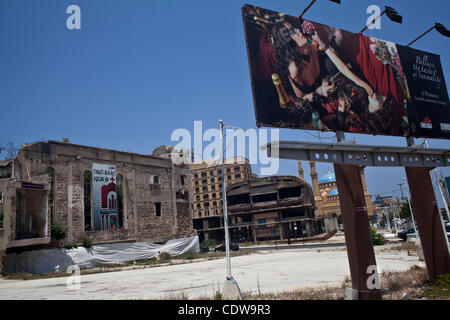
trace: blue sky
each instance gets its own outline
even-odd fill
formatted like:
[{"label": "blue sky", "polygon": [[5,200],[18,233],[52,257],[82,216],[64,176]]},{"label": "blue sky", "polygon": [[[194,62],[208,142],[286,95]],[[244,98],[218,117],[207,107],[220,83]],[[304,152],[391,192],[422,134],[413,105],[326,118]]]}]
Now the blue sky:
[{"label": "blue sky", "polygon": [[[1,113],[0,146],[12,142],[17,147],[24,143],[50,139],[57,140],[67,136],[74,143],[148,154],[160,144],[173,144],[170,139],[173,130],[179,128],[193,129],[193,120],[202,120],[204,128],[217,128],[220,117],[226,123],[247,129],[255,127],[255,121],[247,56],[240,8],[247,3],[297,16],[311,1],[254,0],[250,2],[235,0],[94,0],[0,0],[0,107]],[[388,5],[396,9],[403,17],[403,24],[396,24],[382,16],[381,30],[367,30],[365,34],[405,45],[437,22],[450,28],[450,0],[431,0],[425,3],[421,0],[343,0],[341,5],[325,0],[318,0],[304,18],[358,33],[364,26],[368,16],[366,9],[370,4]],[[405,175],[402,168],[367,168],[366,173],[370,194],[400,194],[398,184]],[[448,89],[450,81],[450,40],[433,31],[412,46],[418,49],[440,54]],[[407,145],[404,138],[346,134],[348,139],[356,138],[359,144]],[[280,140],[319,141],[319,132],[280,129]],[[81,30],[67,30],[66,25],[66,7],[76,3],[81,9]],[[298,174],[296,161],[281,160],[279,174]],[[450,148],[450,141],[429,139],[429,147]],[[318,164],[319,174],[324,174],[332,165]],[[332,133],[320,133],[321,141],[331,141]],[[450,169],[443,169],[444,176],[450,176]],[[305,173],[309,178],[309,166],[305,164]],[[0,160],[7,155],[3,151]]]}]

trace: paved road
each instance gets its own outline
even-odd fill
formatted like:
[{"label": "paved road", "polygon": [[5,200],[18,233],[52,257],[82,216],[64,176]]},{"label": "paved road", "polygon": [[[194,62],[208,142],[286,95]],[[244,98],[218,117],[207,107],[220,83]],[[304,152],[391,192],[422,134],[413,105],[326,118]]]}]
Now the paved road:
[{"label": "paved road", "polygon": [[[203,296],[212,297],[215,291],[222,287],[226,275],[225,258],[220,259],[177,265],[86,275],[81,276],[81,287],[77,290],[70,290],[66,285],[67,277],[33,280],[8,280],[0,279],[0,299],[148,299],[173,298],[182,293],[186,294],[189,298],[198,298]],[[265,251],[242,256],[232,257],[232,273],[243,292],[258,292],[258,287],[261,292],[273,292],[318,285],[341,284],[344,278],[349,275],[348,263],[346,250],[342,248],[334,249],[300,249]],[[376,248],[377,263],[381,272],[388,270],[398,271],[407,269],[416,264],[424,266],[416,256],[409,256],[404,252],[393,251],[389,252],[381,252]]]},{"label": "paved road", "polygon": [[315,249],[324,248],[331,248],[344,247],[347,245],[344,243],[317,243],[315,244],[294,244],[288,245],[286,244],[276,245],[259,246],[255,247],[251,246],[243,247],[245,246],[240,247],[241,252],[242,251],[267,250],[271,250],[272,251],[276,250],[291,249],[312,249],[317,248]]}]

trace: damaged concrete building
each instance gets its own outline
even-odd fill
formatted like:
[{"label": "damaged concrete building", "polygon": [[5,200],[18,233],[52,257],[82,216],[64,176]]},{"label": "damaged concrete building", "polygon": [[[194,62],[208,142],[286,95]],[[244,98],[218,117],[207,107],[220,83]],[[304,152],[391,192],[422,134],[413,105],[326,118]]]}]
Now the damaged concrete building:
[{"label": "damaged concrete building", "polygon": [[[51,239],[51,220],[55,221],[67,228],[66,242],[80,243],[85,235],[91,238],[94,244],[121,241],[145,241],[162,243],[170,239],[187,237],[197,235],[192,226],[191,208],[192,194],[190,170],[187,165],[173,163],[170,158],[170,151],[165,148],[157,148],[152,156],[54,141],[47,141],[23,145],[15,159],[0,161],[0,257],[7,249],[48,244]],[[104,170],[110,175],[102,188],[102,204],[96,203],[95,192],[95,175],[102,170],[97,170],[95,166],[105,166],[115,171]]]},{"label": "damaged concrete building", "polygon": [[[227,190],[227,204],[230,236],[231,240],[237,242],[271,240],[284,240],[312,236],[323,232],[323,219],[314,217],[314,198],[311,186],[306,181],[294,176],[270,176],[272,177],[257,178],[233,183]],[[210,217],[202,229],[198,230],[200,239],[214,238],[220,240],[223,236],[223,217]]]}]

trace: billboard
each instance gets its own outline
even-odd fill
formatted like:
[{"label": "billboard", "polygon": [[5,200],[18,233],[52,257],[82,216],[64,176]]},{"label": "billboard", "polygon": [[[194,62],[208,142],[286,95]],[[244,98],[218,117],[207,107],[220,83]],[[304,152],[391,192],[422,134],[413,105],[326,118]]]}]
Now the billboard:
[{"label": "billboard", "polygon": [[[415,57],[412,49],[398,46],[394,43],[354,33],[295,17],[249,5],[245,5],[242,10],[251,78],[257,126],[305,129],[399,136],[411,135],[410,127],[415,129],[422,113],[417,112],[416,118],[408,116],[409,109],[427,109],[430,104],[437,104],[448,118],[448,113],[441,103],[448,103],[448,97],[442,75],[442,91],[429,90],[432,95],[440,94],[440,99],[427,100],[423,105],[410,99],[418,94],[425,79],[417,78],[416,82],[412,81],[414,72],[411,62]],[[435,61],[434,66],[437,73],[442,74],[438,57],[430,54],[427,59]],[[429,117],[439,118],[437,111],[430,113]],[[415,135],[422,133],[416,129]]]},{"label": "billboard", "polygon": [[94,230],[116,230],[118,226],[117,205],[116,176],[116,167],[113,165],[93,163],[93,198],[94,220]]},{"label": "billboard", "polygon": [[439,55],[434,54],[402,46],[397,45],[404,71],[407,75],[409,89],[412,94],[408,103],[408,112],[410,124],[411,135],[418,137],[439,137],[450,138],[450,104]]}]

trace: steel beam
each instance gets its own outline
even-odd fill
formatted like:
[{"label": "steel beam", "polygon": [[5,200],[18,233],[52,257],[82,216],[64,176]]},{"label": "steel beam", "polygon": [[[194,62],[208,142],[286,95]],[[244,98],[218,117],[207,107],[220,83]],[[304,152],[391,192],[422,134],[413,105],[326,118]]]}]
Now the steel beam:
[{"label": "steel beam", "polygon": [[434,167],[450,166],[450,149],[430,149],[412,145],[407,147],[360,145],[353,144],[345,141],[333,144],[287,141],[277,141],[266,145],[260,148],[266,149],[269,157],[276,157],[286,159],[334,163],[335,172],[340,201],[341,210],[344,224],[347,249],[354,292],[358,292],[359,299],[380,299],[381,295],[378,289],[369,288],[367,268],[376,264],[371,240],[368,220],[360,173],[359,166],[397,167],[405,167],[411,194],[412,203],[422,245],[429,278],[431,282],[435,281],[440,274],[450,273],[450,257],[440,219],[437,205],[429,172]]},{"label": "steel beam", "polygon": [[260,148],[266,149],[269,157],[274,154],[273,149],[278,147],[278,157],[282,159],[302,160],[311,161],[369,166],[386,167],[429,167],[450,166],[450,150],[446,149],[430,149],[417,146],[406,147],[386,146],[361,145],[353,144],[346,142],[330,144],[331,143],[318,143],[287,141],[275,141]]},{"label": "steel beam", "polygon": [[[362,181],[360,172],[361,168],[355,165],[341,164],[334,164],[334,168],[339,196],[341,211],[345,232],[344,232],[352,282],[352,289],[358,291],[358,300],[381,300],[381,295],[374,251],[372,242]],[[374,281],[370,280],[371,276]]]}]

